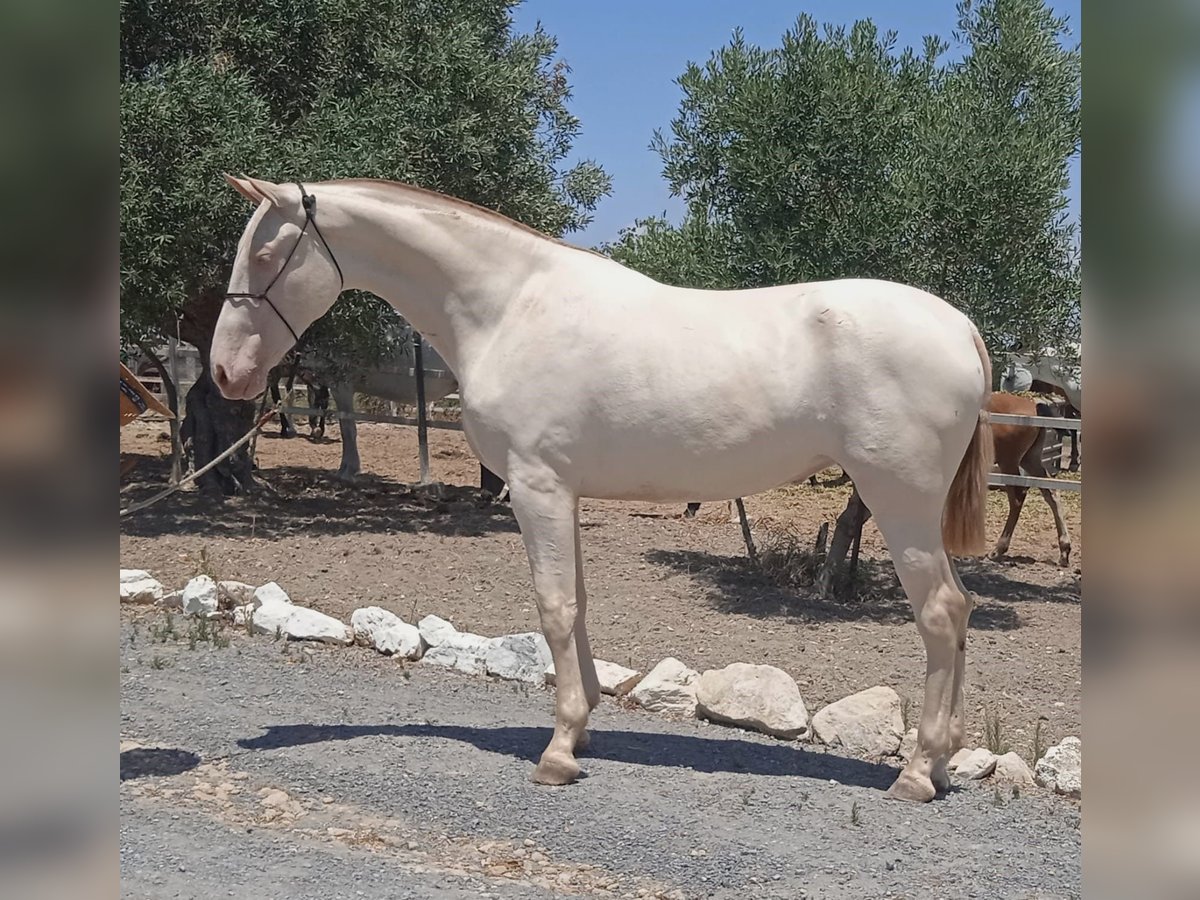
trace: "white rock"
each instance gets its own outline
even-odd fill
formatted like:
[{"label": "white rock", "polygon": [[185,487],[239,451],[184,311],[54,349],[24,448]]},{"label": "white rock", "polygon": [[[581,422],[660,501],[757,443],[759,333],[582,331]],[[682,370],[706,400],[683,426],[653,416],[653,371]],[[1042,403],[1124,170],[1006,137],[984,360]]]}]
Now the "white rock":
[{"label": "white rock", "polygon": [[234,610],[235,623],[244,624],[247,614],[251,617],[252,628],[257,633],[274,635],[278,634],[294,640],[311,640],[344,645],[351,643],[353,635],[351,629],[338,619],[308,608],[291,603],[286,594],[273,583],[256,589],[254,602]]},{"label": "white rock", "polygon": [[535,632],[504,635],[495,639],[485,654],[485,666],[487,674],[506,679],[536,684],[541,683],[545,669],[552,656],[543,636]]},{"label": "white rock", "polygon": [[421,659],[426,649],[426,645],[417,627],[408,623],[402,622],[383,630],[376,635],[375,647],[379,652],[410,660],[417,660]]},{"label": "white rock", "polygon": [[182,609],[184,614],[210,618],[218,615],[219,602],[217,585],[209,575],[200,574],[194,577],[185,585],[182,595]]},{"label": "white rock", "polygon": [[288,604],[292,603],[290,598],[284,590],[275,582],[268,582],[254,590],[251,602],[257,607],[268,603],[277,602]]},{"label": "white rock", "polygon": [[911,728],[905,734],[900,744],[898,751],[899,757],[905,761],[909,761],[915,753],[917,748],[917,728]]},{"label": "white rock", "polygon": [[812,728],[816,738],[829,746],[841,748],[854,755],[870,758],[882,758],[896,753],[905,734],[899,695],[890,687],[876,686],[841,699],[821,709],[812,717]]},{"label": "white rock", "polygon": [[974,751],[973,749],[964,747],[955,752],[950,758],[947,765],[948,770],[952,772],[956,770],[959,764],[969,757]]},{"label": "white rock", "polygon": [[164,595],[164,588],[162,584],[143,570],[120,569],[120,603],[146,604],[159,603]]},{"label": "white rock", "polygon": [[[622,696],[630,691],[634,686],[638,684],[642,677],[640,672],[604,660],[594,659],[594,665],[602,694]],[[556,685],[557,679],[556,671],[553,662],[545,669],[544,676],[545,682],[550,685]]]},{"label": "white rock", "polygon": [[788,674],[772,666],[735,663],[722,669],[705,671],[696,681],[697,713],[714,721],[748,727],[785,739],[794,739],[804,736],[808,730],[808,714],[797,685]]},{"label": "white rock", "polygon": [[217,581],[218,597],[221,607],[228,608],[249,604],[253,601],[256,588],[252,585],[243,582],[228,580]]},{"label": "white rock", "polygon": [[1010,751],[998,757],[993,775],[996,779],[1019,785],[1031,785],[1035,783],[1033,773],[1024,760],[1015,752]]},{"label": "white rock", "polygon": [[443,643],[451,637],[459,633],[451,623],[435,615],[427,615],[418,622],[417,626],[423,639],[429,647],[436,647]]},{"label": "white rock", "polygon": [[695,683],[700,674],[673,657],[668,657],[657,664],[630,692],[631,699],[648,711],[694,717],[696,713],[697,704]]},{"label": "white rock", "polygon": [[373,606],[357,609],[351,614],[351,625],[356,641],[371,646],[379,652],[409,659],[420,659],[425,649],[425,644],[416,626],[406,623],[393,613],[382,608]]},{"label": "white rock", "polygon": [[1080,739],[1072,736],[1064,738],[1058,745],[1051,747],[1035,766],[1035,779],[1037,784],[1062,794],[1077,798],[1081,797],[1082,781],[1082,748]]},{"label": "white rock", "polygon": [[[346,624],[329,615],[301,606],[293,605],[291,613],[284,626],[284,634],[291,639],[300,640],[310,640],[345,645],[352,643],[352,633]],[[262,612],[264,608],[260,608],[255,617]]]},{"label": "white rock", "polygon": [[[438,635],[444,639],[437,645],[427,650],[422,658],[425,662],[454,669],[468,674],[479,675],[487,672],[486,657],[489,650],[494,646],[493,639],[474,634],[456,631],[453,635]],[[425,638],[425,631],[420,634]]]},{"label": "white rock", "polygon": [[995,770],[997,762],[997,756],[986,748],[979,748],[974,750],[957,764],[955,774],[961,778],[971,780],[979,780],[985,778]]},{"label": "white rock", "polygon": [[617,696],[623,696],[636,686],[642,678],[642,673],[608,661],[596,659],[594,664],[601,691],[605,694]]}]

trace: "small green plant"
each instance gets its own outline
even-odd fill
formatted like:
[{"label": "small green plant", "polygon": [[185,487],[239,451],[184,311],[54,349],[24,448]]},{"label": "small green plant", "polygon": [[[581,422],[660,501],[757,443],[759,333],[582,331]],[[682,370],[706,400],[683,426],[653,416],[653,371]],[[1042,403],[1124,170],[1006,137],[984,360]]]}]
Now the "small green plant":
[{"label": "small green plant", "polygon": [[275,630],[274,637],[274,641],[278,642],[283,638],[282,625],[277,625]]},{"label": "small green plant", "polygon": [[1003,796],[999,787],[995,787],[992,801],[994,807],[1002,808],[1006,805]]},{"label": "small green plant", "polygon": [[905,696],[901,698],[901,706],[900,710],[901,714],[903,727],[906,732],[913,727],[912,721],[913,715],[913,703],[910,697]]},{"label": "small green plant", "polygon": [[166,668],[170,665],[169,661],[160,656],[156,655],[152,659],[151,664],[151,668],[157,670],[161,670]]},{"label": "small green plant", "polygon": [[1018,785],[1012,785],[1011,800],[1015,801],[1020,799],[1020,791]]},{"label": "small green plant", "polygon": [[1036,767],[1037,762],[1043,757],[1048,749],[1046,745],[1043,733],[1043,724],[1041,718],[1035,723],[1030,754],[1030,761],[1032,766]]},{"label": "small green plant", "polygon": [[228,637],[223,634],[221,625],[208,618],[196,617],[191,620],[188,635],[188,648],[194,651],[199,643],[208,643],[215,647],[220,648],[228,647],[230,642]]},{"label": "small green plant", "polygon": [[1001,755],[1008,752],[1010,748],[1005,737],[1002,718],[1000,713],[992,709],[986,709],[984,719],[984,739],[986,748],[994,754]]},{"label": "small green plant", "polygon": [[860,809],[858,804],[855,800],[852,804],[850,812],[850,823],[852,826],[859,827],[862,823]]},{"label": "small green plant", "polygon": [[151,628],[151,633],[152,637],[156,642],[165,644],[170,640],[177,640],[179,636],[178,631],[176,630],[174,617],[172,613],[168,612],[163,623]]}]

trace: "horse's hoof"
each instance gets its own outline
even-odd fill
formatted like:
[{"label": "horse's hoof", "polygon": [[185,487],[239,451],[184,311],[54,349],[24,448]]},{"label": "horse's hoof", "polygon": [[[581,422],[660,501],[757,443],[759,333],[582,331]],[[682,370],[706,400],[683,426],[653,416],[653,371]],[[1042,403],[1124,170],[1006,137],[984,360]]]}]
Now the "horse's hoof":
[{"label": "horse's hoof", "polygon": [[573,757],[566,755],[544,753],[532,776],[532,781],[537,784],[557,786],[569,784],[577,779],[581,770],[579,765]]},{"label": "horse's hoof", "polygon": [[929,802],[936,797],[937,792],[931,779],[903,771],[884,796],[890,799],[914,802]]},{"label": "horse's hoof", "polygon": [[987,559],[994,561],[999,561],[1003,560],[1006,555],[1006,551],[1000,551],[994,550],[988,554]]}]

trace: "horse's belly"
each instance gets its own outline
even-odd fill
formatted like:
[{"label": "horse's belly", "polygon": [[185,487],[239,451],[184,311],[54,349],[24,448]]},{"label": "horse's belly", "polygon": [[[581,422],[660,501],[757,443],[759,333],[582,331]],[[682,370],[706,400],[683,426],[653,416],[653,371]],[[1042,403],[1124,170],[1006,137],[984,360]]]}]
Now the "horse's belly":
[{"label": "horse's belly", "polygon": [[587,497],[658,502],[714,501],[749,495],[804,478],[831,463],[820,442],[812,439],[814,435],[778,435],[700,452],[668,441],[641,440],[628,443],[621,452],[596,452],[582,454],[586,461],[575,474],[579,495]]}]

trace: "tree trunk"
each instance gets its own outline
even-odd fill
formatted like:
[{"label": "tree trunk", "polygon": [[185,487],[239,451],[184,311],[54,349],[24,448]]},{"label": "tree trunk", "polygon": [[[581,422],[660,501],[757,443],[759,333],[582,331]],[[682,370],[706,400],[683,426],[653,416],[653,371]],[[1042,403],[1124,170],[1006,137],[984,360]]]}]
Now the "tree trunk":
[{"label": "tree trunk", "polygon": [[869,508],[863,503],[856,489],[852,493],[845,510],[838,517],[830,547],[818,576],[817,583],[821,596],[827,599],[831,597],[841,588],[843,579],[843,564],[852,545],[855,549],[853,564],[857,564],[857,550],[861,537],[862,528],[871,515]]},{"label": "tree trunk", "polygon": [[[202,370],[201,376],[189,391],[186,400],[187,419],[186,430],[192,442],[192,456],[195,469],[200,469],[222,453],[253,427],[256,419],[256,405],[254,401],[229,401],[223,398],[211,377],[207,352],[201,352]],[[198,480],[197,484],[202,492],[217,496],[228,496],[250,491],[254,486],[252,457],[248,447],[243,447]]]},{"label": "tree trunk", "polygon": [[[230,401],[223,398],[211,377],[209,357],[212,337],[222,303],[221,294],[202,296],[185,306],[179,325],[181,339],[193,344],[199,351],[202,368],[201,376],[189,391],[185,401],[186,415],[182,428],[185,445],[190,442],[194,468],[199,469],[220,455],[255,425],[256,403],[252,401]],[[196,481],[201,491],[216,496],[228,496],[252,490],[255,484],[253,476],[253,458],[247,446],[243,447]]]}]

